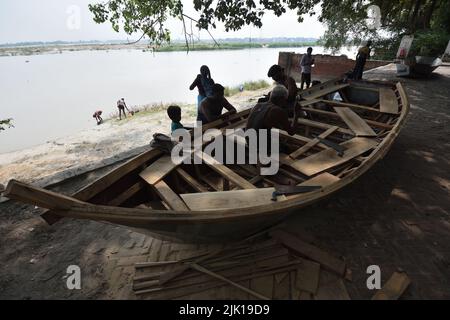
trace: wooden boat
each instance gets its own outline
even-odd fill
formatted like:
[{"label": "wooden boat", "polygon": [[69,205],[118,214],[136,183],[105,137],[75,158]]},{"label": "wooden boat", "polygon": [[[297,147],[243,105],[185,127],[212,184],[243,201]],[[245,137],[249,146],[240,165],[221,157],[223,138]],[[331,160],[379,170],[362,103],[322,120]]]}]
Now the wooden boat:
[{"label": "wooden boat", "polygon": [[[170,157],[154,148],[136,157],[69,197],[15,181],[9,183],[5,192],[6,197],[48,209],[42,216],[51,225],[63,217],[100,221],[122,226],[161,238],[185,242],[205,242],[241,239],[271,227],[287,218],[290,214],[302,214],[302,209],[336,192],[359,178],[387,153],[402,128],[409,110],[408,99],[401,84],[381,82],[333,80],[299,93],[305,117],[299,119],[299,127],[296,135],[292,136],[284,132],[279,133],[284,152],[280,157],[280,170],[276,176],[262,176],[255,165],[223,165],[207,155],[199,165],[175,165]],[[250,110],[245,110],[228,118],[204,126],[203,130],[217,128],[224,133],[227,128],[244,128]],[[275,188],[279,185],[311,186],[316,188],[304,193],[279,195],[273,200]],[[343,147],[345,151],[339,155],[335,146]]]}]

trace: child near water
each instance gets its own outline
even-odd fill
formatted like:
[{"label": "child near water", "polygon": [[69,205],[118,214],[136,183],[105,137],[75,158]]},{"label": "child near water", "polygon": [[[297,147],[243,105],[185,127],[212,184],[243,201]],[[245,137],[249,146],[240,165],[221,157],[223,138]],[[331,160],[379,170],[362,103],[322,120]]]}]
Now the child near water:
[{"label": "child near water", "polygon": [[103,111],[100,110],[96,111],[93,115],[93,116],[96,120],[97,121],[97,125],[100,125],[103,121],[102,116],[101,118],[102,112]]}]

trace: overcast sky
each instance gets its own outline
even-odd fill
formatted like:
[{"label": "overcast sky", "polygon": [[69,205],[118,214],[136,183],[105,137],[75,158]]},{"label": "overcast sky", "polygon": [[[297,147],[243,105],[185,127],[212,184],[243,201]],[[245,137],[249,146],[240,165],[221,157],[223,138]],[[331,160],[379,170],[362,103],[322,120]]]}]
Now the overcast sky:
[{"label": "overcast sky", "polygon": [[[0,0],[0,43],[11,43],[31,41],[52,41],[61,40],[68,41],[91,40],[108,40],[134,38],[122,33],[115,33],[108,23],[99,25],[92,21],[92,15],[88,9],[88,3],[103,2],[99,0]],[[264,25],[262,29],[247,27],[237,32],[227,33],[220,26],[215,30],[211,31],[216,38],[247,37],[312,37],[317,38],[323,35],[324,27],[318,22],[316,17],[305,17],[305,22],[301,24],[297,22],[295,12],[289,12],[280,18],[267,14],[263,21]],[[182,35],[182,26],[180,21],[172,20],[167,23],[174,39],[180,39]],[[192,0],[183,0],[186,11],[193,17],[199,16],[192,8]],[[79,25],[72,18],[79,11]],[[209,36],[203,31],[200,36],[205,39]]]}]

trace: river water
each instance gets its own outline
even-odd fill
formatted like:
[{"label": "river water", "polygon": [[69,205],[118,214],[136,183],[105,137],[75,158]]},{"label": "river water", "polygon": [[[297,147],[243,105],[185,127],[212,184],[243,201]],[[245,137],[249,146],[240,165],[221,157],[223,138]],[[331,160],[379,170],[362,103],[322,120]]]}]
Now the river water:
[{"label": "river water", "polygon": [[[215,81],[225,86],[236,86],[246,81],[267,79],[267,71],[270,65],[277,63],[279,51],[304,52],[306,48],[266,48],[223,51],[208,51],[152,53],[133,50],[65,52],[61,54],[47,54],[31,56],[0,57],[0,92],[1,96],[0,119],[13,118],[14,128],[0,132],[0,154],[26,148],[69,135],[96,125],[92,115],[95,110],[103,110],[105,116],[116,111],[116,101],[120,98],[125,98],[129,106],[153,103],[196,103],[197,91],[189,91],[189,86],[199,71],[200,66],[204,64],[209,66]],[[323,48],[317,46],[313,53],[324,53]]]}]

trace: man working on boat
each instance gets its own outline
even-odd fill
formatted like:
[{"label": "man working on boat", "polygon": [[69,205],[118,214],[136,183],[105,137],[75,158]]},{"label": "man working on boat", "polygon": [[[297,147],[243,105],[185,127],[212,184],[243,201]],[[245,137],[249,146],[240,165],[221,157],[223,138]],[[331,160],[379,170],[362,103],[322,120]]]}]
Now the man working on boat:
[{"label": "man working on boat", "polygon": [[223,86],[219,84],[214,84],[212,91],[212,96],[204,99],[201,104],[200,109],[201,113],[204,117],[204,121],[203,124],[209,123],[214,121],[218,119],[222,116],[222,112],[224,108],[229,111],[224,115],[229,115],[237,112],[234,106],[232,106],[224,96],[224,90],[225,90]]},{"label": "man working on boat", "polygon": [[268,72],[268,77],[272,78],[277,84],[285,87],[288,91],[287,105],[285,106],[288,108],[293,108],[296,103],[297,94],[298,92],[298,88],[294,79],[286,75],[283,68],[278,65],[273,65]]},{"label": "man working on boat", "polygon": [[285,108],[288,103],[289,93],[285,87],[281,85],[277,85],[272,91],[269,102],[259,103],[252,109],[247,121],[246,129],[251,129],[258,130],[262,129],[271,130],[273,127],[285,131],[292,135],[296,134],[298,116],[298,112],[294,109],[294,116],[292,124],[289,121],[288,113]]},{"label": "man working on boat", "polygon": [[311,78],[312,66],[314,65],[315,61],[312,55],[313,50],[310,46],[307,50],[307,54],[303,55],[303,56],[300,63],[301,69],[301,88],[299,89],[303,90],[304,88],[305,83],[306,85],[306,89],[310,88],[311,82]]},{"label": "man working on boat", "polygon": [[367,60],[370,56],[372,42],[373,41],[369,40],[366,45],[360,48],[357,55],[355,67],[353,72],[352,77],[355,80],[361,80],[362,78],[365,66]]}]

